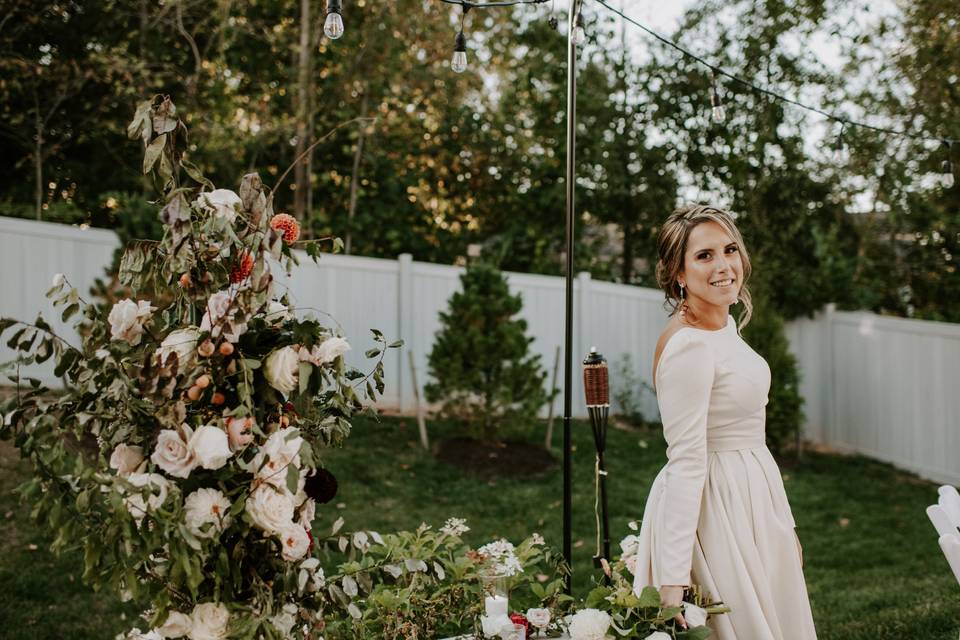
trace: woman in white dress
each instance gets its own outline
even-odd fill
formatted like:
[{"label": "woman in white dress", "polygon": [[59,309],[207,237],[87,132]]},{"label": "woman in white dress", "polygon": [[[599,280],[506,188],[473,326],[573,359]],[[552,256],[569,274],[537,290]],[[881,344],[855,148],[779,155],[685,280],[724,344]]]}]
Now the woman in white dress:
[{"label": "woman in white dress", "polygon": [[[645,585],[659,588],[664,606],[679,606],[685,587],[696,583],[730,607],[731,613],[712,617],[708,624],[717,640],[815,640],[816,635],[802,569],[802,552],[778,467],[765,444],[765,411],[771,374],[766,361],[743,341],[739,332],[749,321],[753,305],[746,284],[752,270],[743,239],[730,214],[709,206],[690,206],[672,213],[659,234],[657,278],[674,310],[656,348],[653,375],[667,446],[667,462],[651,486],[643,516],[634,588],[638,595]],[[744,308],[739,327],[728,311],[739,300]],[[685,627],[682,614],[676,620]]]}]

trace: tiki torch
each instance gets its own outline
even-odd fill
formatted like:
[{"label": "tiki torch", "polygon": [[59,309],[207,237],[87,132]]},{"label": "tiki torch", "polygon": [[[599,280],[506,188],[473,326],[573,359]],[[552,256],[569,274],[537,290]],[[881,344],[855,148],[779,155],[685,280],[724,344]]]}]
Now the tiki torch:
[{"label": "tiki torch", "polygon": [[[583,360],[583,374],[587,408],[589,413],[596,451],[595,478],[596,493],[595,508],[597,523],[597,546],[594,560],[595,566],[602,566],[601,559],[610,562],[610,547],[607,494],[606,489],[606,471],[604,457],[609,411],[609,382],[607,361],[597,352],[596,347],[591,347],[590,354]],[[603,544],[601,553],[601,530]]]}]

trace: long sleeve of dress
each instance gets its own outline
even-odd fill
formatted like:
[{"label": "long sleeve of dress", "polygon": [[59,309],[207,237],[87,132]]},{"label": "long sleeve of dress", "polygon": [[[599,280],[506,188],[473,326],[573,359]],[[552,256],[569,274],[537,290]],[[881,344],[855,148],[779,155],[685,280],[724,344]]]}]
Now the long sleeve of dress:
[{"label": "long sleeve of dress", "polygon": [[670,338],[676,343],[665,348],[658,366],[657,394],[667,448],[668,461],[664,469],[663,510],[659,522],[655,523],[659,572],[658,585],[689,585],[693,551],[707,469],[706,426],[715,371],[713,350],[691,331]]}]

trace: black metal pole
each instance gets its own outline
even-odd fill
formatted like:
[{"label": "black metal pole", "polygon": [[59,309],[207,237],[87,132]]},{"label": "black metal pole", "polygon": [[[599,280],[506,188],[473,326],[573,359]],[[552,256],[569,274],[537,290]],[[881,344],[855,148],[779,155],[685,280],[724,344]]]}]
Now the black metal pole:
[{"label": "black metal pole", "polygon": [[565,579],[565,592],[570,595],[572,588],[572,544],[571,538],[572,494],[571,439],[572,391],[572,349],[573,267],[575,155],[576,129],[576,45],[573,38],[577,0],[570,0],[568,15],[567,134],[566,191],[566,267],[564,375],[565,379],[563,426],[563,548],[564,558],[571,570]]}]

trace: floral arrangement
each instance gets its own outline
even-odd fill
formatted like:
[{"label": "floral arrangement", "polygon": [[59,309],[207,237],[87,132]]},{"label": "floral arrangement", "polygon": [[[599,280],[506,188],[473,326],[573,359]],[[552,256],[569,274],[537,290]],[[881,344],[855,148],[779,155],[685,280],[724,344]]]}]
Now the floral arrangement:
[{"label": "floral arrangement", "polygon": [[[543,638],[566,630],[574,640],[598,640],[612,637],[698,639],[710,634],[699,622],[724,609],[694,591],[684,609],[692,628],[682,632],[671,625],[678,608],[662,608],[654,588],[635,596],[628,575],[636,545],[630,536],[621,543],[624,553],[580,607],[562,589],[569,569],[536,533],[516,545],[501,539],[472,550],[461,538],[470,529],[462,519],[450,518],[437,532],[425,524],[413,531],[382,535],[370,530],[345,531],[342,518],[321,532],[315,525],[319,511],[337,492],[337,479],[323,467],[322,449],[341,444],[350,433],[352,416],[383,392],[383,357],[391,345],[374,329],[376,347],[365,354],[377,360],[367,374],[345,365],[349,341],[292,303],[274,284],[273,273],[297,265],[296,246],[317,260],[322,241],[338,250],[339,240],[301,241],[297,219],[273,210],[271,193],[254,173],[243,177],[238,192],[216,188],[184,154],[186,130],[169,98],[159,97],[140,105],[127,133],[144,141],[144,171],[162,188],[162,240],[134,242],[124,251],[118,280],[127,292],[107,308],[86,302],[65,275],[57,274],[48,293],[64,321],[74,320],[82,340],[76,345],[59,336],[41,316],[32,323],[0,317],[0,330],[19,357],[2,367],[18,391],[1,405],[0,437],[11,438],[36,471],[20,491],[34,503],[34,515],[56,534],[52,549],[82,548],[85,582],[142,604],[144,621],[125,638],[356,640],[371,638],[431,638],[471,631],[475,637],[501,635],[502,629],[484,628],[484,580],[497,575],[509,596],[509,622]],[[21,367],[51,361],[67,388],[53,395],[37,380],[21,376]]]},{"label": "floral arrangement", "polygon": [[[336,493],[336,479],[322,467],[322,448],[341,443],[350,432],[350,418],[383,391],[383,356],[390,345],[374,330],[379,347],[366,355],[379,359],[368,374],[347,367],[343,356],[351,347],[345,338],[297,308],[274,286],[273,270],[293,268],[298,244],[316,259],[319,242],[299,242],[300,228],[294,217],[272,211],[272,197],[255,173],[244,176],[238,192],[215,188],[183,154],[186,130],[169,98],[158,97],[140,105],[127,133],[144,141],[144,170],[162,189],[163,238],[156,242],[137,242],[125,249],[118,279],[130,294],[107,311],[85,301],[64,275],[57,275],[48,294],[66,322],[73,318],[83,340],[75,346],[56,334],[42,316],[32,323],[0,318],[0,332],[12,332],[8,343],[20,356],[5,368],[19,391],[3,405],[1,436],[10,438],[35,467],[35,477],[22,490],[35,504],[35,513],[56,533],[55,550],[79,546],[84,552],[84,581],[142,603],[151,637],[217,640],[224,638],[314,638],[328,617],[352,619],[360,614],[345,588],[327,584],[317,553],[328,546],[352,553],[382,539],[374,532],[340,533],[341,520],[321,537],[313,527],[318,507]],[[67,390],[53,396],[35,380],[20,377],[20,367],[52,359]]]}]

